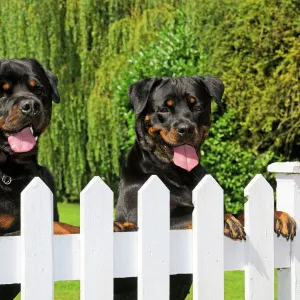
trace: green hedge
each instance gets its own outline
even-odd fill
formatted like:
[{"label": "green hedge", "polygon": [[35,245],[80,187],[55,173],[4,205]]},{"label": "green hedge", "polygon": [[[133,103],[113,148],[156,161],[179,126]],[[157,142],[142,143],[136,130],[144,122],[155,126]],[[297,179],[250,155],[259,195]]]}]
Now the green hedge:
[{"label": "green hedge", "polygon": [[226,102],[228,107],[233,108],[238,112],[236,122],[240,124],[239,138],[245,146],[249,147],[256,153],[261,153],[268,149],[279,152],[284,155],[285,159],[300,159],[300,148],[296,148],[296,145],[300,146],[300,19],[300,6],[298,0],[281,0],[277,1],[267,0],[261,1],[255,0],[239,1],[227,0],[218,2],[202,0],[199,4],[205,13],[201,14],[199,26],[197,28],[197,34],[203,37],[202,44],[209,54],[209,71],[222,78],[226,86]]},{"label": "green hedge", "polygon": [[[221,183],[228,191],[227,206],[235,211],[239,209],[243,196],[241,190],[248,175],[264,171],[266,164],[273,159],[299,158],[300,104],[299,70],[300,52],[300,8],[298,0],[203,0],[199,1],[135,0],[118,1],[114,0],[51,0],[47,1],[29,0],[13,0],[0,3],[0,57],[35,57],[58,75],[62,102],[54,107],[52,124],[40,142],[40,152],[39,161],[50,168],[56,178],[59,200],[77,201],[79,193],[92,176],[100,174],[110,186],[117,190],[120,167],[134,139],[133,123],[134,119],[127,97],[127,86],[142,77],[148,76],[210,74],[220,77],[225,83],[226,88],[224,100],[227,106],[225,115],[216,115],[211,134],[204,148],[203,162],[211,167]],[[224,137],[219,136],[218,131],[224,132]],[[238,158],[238,162],[229,164]]]},{"label": "green hedge", "polygon": [[203,164],[215,177],[224,190],[225,196],[225,205],[227,210],[234,213],[237,213],[243,210],[244,199],[244,190],[247,185],[255,175],[260,173],[273,183],[273,176],[267,172],[267,165],[274,161],[280,161],[282,158],[275,155],[273,151],[269,150],[259,155],[255,155],[249,148],[245,146],[239,138],[240,127],[236,121],[237,112],[233,109],[229,109],[221,116],[216,115],[216,120],[213,124],[206,142],[204,144],[201,153],[202,158],[201,160]]}]

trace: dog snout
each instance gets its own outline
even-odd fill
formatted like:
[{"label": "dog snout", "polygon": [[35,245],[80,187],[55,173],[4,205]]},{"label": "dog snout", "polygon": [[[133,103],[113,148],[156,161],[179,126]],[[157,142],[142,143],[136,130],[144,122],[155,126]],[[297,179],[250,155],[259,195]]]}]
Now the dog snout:
[{"label": "dog snout", "polygon": [[195,128],[192,124],[184,123],[182,123],[178,125],[176,129],[177,129],[178,134],[183,138],[186,138],[192,136],[194,134]]},{"label": "dog snout", "polygon": [[41,111],[41,105],[39,101],[35,99],[25,99],[27,100],[22,100],[19,105],[20,108],[22,112],[25,116],[33,116],[38,115]]}]

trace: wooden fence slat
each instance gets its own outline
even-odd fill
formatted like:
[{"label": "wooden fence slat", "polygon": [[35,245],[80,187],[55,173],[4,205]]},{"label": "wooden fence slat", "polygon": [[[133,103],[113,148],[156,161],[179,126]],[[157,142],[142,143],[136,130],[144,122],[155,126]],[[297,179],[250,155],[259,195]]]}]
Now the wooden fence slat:
[{"label": "wooden fence slat", "polygon": [[245,189],[244,195],[249,199],[245,206],[245,227],[247,234],[246,260],[247,258],[245,269],[245,300],[251,300],[253,299],[274,300],[274,232],[274,201],[272,188],[262,175],[256,175]]},{"label": "wooden fence slat", "polygon": [[81,193],[80,198],[81,252],[80,251],[81,261],[81,300],[109,299],[113,299],[113,193],[109,187],[98,177],[94,177]]},{"label": "wooden fence slat", "polygon": [[145,183],[138,193],[138,281],[138,300],[164,300],[169,299],[169,261],[170,221],[170,216],[169,191],[157,176],[151,176],[149,180]]},{"label": "wooden fence slat", "polygon": [[277,291],[278,300],[292,300],[291,293],[293,287],[291,284],[291,269],[279,269],[277,272],[278,283],[278,287]]},{"label": "wooden fence slat", "polygon": [[193,217],[193,300],[224,300],[224,222],[223,193],[222,189],[212,176],[206,175],[193,191],[193,202],[194,206]]},{"label": "wooden fence slat", "polygon": [[53,289],[53,251],[52,247],[53,229],[53,197],[51,191],[41,179],[36,177],[30,183],[21,194],[21,255],[22,259],[21,276],[21,286],[22,300],[52,300],[54,296]]},{"label": "wooden fence slat", "polygon": [[[299,236],[300,212],[300,162],[283,162],[281,163],[274,163],[268,166],[268,171],[276,174],[277,187],[276,192],[276,204],[277,210],[289,213],[295,220],[298,225],[297,229],[297,233]],[[290,263],[291,265],[290,269],[278,270],[277,274],[278,278],[278,300],[300,300],[300,239],[297,235],[291,243]],[[279,239],[283,239],[281,236]]]},{"label": "wooden fence slat", "polygon": [[21,283],[21,263],[22,265],[21,256],[21,236],[4,236],[0,238],[0,267],[1,265],[0,272],[0,284],[4,284]]}]

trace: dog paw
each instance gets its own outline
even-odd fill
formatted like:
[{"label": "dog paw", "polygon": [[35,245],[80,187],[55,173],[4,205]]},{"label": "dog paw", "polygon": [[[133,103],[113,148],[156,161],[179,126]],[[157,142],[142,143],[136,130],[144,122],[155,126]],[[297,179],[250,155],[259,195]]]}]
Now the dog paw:
[{"label": "dog paw", "polygon": [[115,221],[114,224],[114,232],[124,232],[137,231],[138,229],[137,225],[131,222],[126,222],[122,223]]},{"label": "dog paw", "polygon": [[242,225],[232,214],[226,213],[224,215],[224,235],[234,240],[246,240],[246,234]]},{"label": "dog paw", "polygon": [[288,242],[289,238],[292,241],[296,235],[296,223],[294,219],[286,213],[281,211],[275,211],[274,216],[274,230],[278,238],[281,234]]},{"label": "dog paw", "polygon": [[80,227],[71,225],[66,223],[58,222],[54,222],[53,230],[55,235],[75,234],[80,234]]},{"label": "dog paw", "polygon": [[187,222],[185,229],[192,229],[193,228],[192,225],[192,221],[188,221],[190,222]]}]

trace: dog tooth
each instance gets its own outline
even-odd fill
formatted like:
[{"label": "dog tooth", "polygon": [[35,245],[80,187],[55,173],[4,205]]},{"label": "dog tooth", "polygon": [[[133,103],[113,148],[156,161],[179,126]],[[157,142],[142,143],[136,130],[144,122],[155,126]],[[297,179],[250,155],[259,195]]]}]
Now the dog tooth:
[{"label": "dog tooth", "polygon": [[38,136],[36,136],[35,138],[36,142],[38,140]]},{"label": "dog tooth", "polygon": [[34,132],[32,126],[30,128],[32,135]]}]

